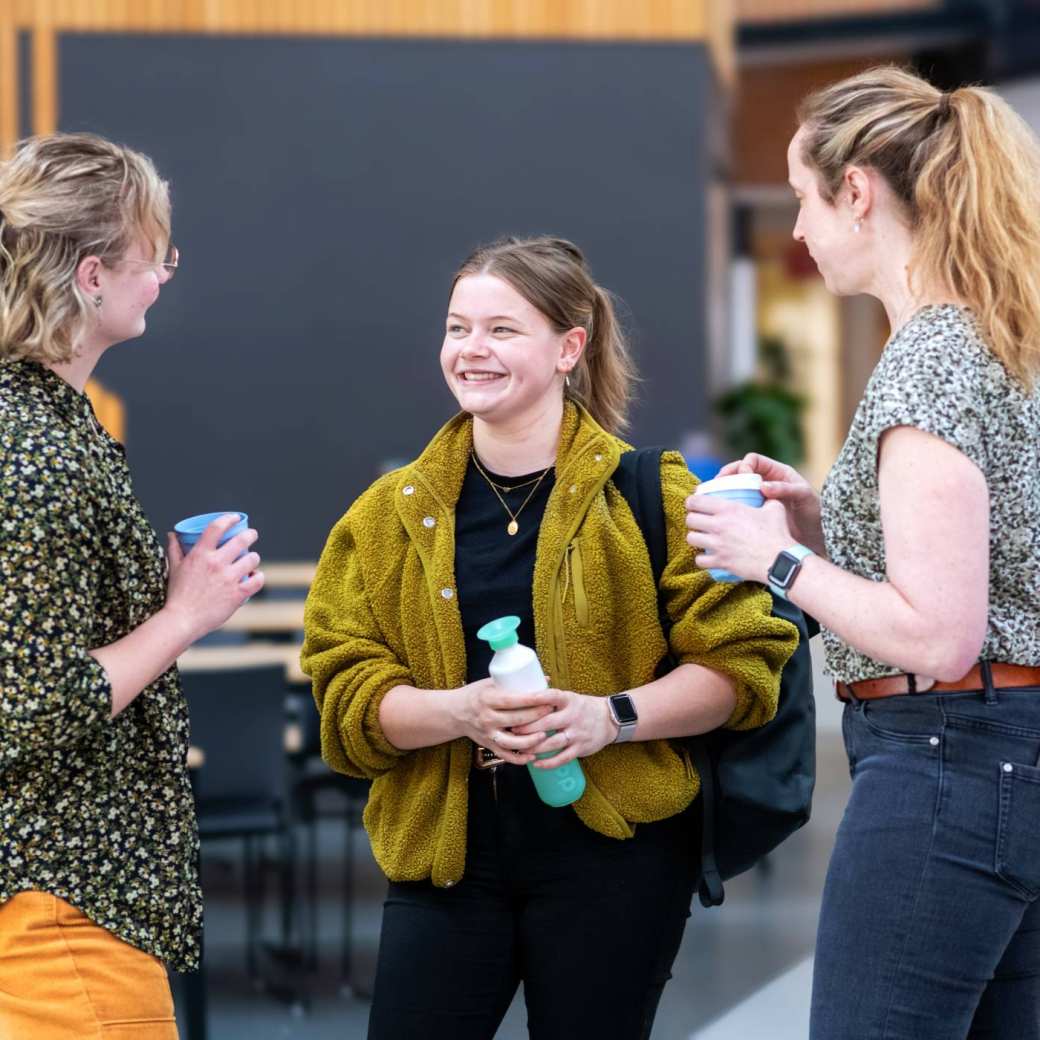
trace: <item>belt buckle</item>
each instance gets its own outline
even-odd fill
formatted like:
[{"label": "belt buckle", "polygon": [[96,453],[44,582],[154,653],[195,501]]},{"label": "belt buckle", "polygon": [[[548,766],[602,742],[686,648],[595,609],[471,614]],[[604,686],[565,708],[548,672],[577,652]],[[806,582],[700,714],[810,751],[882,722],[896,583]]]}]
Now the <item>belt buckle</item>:
[{"label": "belt buckle", "polygon": [[478,744],[475,744],[474,753],[474,764],[477,769],[485,770],[494,768],[500,765],[504,764],[504,760],[496,755],[494,752]]}]

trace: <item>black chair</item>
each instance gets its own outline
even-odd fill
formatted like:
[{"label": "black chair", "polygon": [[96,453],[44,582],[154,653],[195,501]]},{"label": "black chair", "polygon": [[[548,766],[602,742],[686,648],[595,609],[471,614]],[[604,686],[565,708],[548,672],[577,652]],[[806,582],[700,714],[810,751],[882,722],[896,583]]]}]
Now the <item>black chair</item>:
[{"label": "black chair", "polygon": [[[342,929],[340,959],[340,984],[342,989],[358,996],[370,995],[357,985],[353,971],[353,918],[355,871],[354,838],[362,823],[362,813],[368,797],[369,782],[333,772],[321,759],[320,736],[320,718],[309,695],[294,696],[296,703],[295,715],[301,736],[299,750],[293,756],[294,773],[292,783],[293,816],[306,828],[307,837],[305,863],[308,962],[313,971],[318,968],[318,913],[319,895],[318,872],[318,824],[323,817],[338,817],[344,821],[344,835],[342,881]],[[330,793],[339,810],[329,813],[325,808]]]},{"label": "black chair", "polygon": [[293,893],[295,882],[295,841],[288,790],[288,765],[285,751],[286,709],[286,683],[283,663],[225,670],[183,672],[181,677],[191,716],[191,743],[203,752],[204,763],[192,773],[202,843],[231,839],[241,839],[246,915],[246,964],[252,984],[297,1005],[300,998],[298,989],[261,978],[259,963],[264,901],[265,844],[273,838],[277,846],[281,901],[282,950],[288,949],[293,929]]}]

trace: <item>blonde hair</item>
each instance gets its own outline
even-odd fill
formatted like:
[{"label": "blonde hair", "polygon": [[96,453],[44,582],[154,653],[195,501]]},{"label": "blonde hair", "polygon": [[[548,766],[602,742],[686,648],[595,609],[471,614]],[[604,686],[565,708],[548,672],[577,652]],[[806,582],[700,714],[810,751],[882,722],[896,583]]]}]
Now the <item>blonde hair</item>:
[{"label": "blonde hair", "polygon": [[905,208],[915,242],[910,284],[951,291],[973,310],[995,356],[1030,390],[1040,372],[1040,143],[1024,121],[994,91],[969,85],[945,94],[911,72],[892,66],[871,69],[811,94],[800,106],[797,119],[804,132],[802,160],[816,171],[822,198],[832,203],[838,195],[846,168],[854,164],[872,168],[881,174]]},{"label": "blonde hair", "polygon": [[586,407],[594,419],[609,432],[617,433],[627,428],[627,412],[638,376],[610,293],[595,283],[580,248],[561,237],[542,236],[527,238],[507,237],[476,249],[458,269],[451,288],[463,277],[477,274],[492,274],[507,283],[545,316],[558,334],[580,327],[587,331],[586,345],[575,368],[570,373],[566,395]]},{"label": "blonde hair", "polygon": [[170,206],[168,187],[146,156],[91,134],[56,133],[22,140],[9,160],[0,163],[0,360],[25,358],[48,363],[65,363],[74,356],[76,336],[97,310],[78,284],[76,273],[82,258],[94,255],[110,266],[120,260],[134,241],[143,237],[161,257],[169,240]]}]

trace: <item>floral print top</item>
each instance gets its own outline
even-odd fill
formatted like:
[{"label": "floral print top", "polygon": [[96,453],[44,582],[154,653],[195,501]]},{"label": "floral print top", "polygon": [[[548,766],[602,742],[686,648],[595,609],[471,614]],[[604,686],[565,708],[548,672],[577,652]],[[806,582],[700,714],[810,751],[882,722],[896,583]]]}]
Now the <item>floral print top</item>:
[{"label": "floral print top", "polygon": [[[913,426],[940,437],[961,451],[985,476],[990,495],[990,577],[988,626],[981,653],[982,660],[1040,666],[1040,386],[1028,394],[988,349],[972,312],[953,305],[924,307],[890,338],[855,414],[847,440],[823,488],[821,499],[824,534],[830,560],[844,569],[879,583],[887,579],[877,475],[878,448],[882,432],[894,426]],[[898,669],[861,654],[831,632],[823,630],[828,670],[839,681],[851,682],[898,673]]]},{"label": "floral print top", "polygon": [[121,638],[160,609],[165,598],[166,566],[161,547],[133,494],[123,448],[98,424],[88,398],[47,368],[29,360],[0,363],[0,902],[25,890],[45,891],[65,900],[123,940],[183,970],[197,965],[202,912],[198,876],[198,836],[187,769],[188,716],[175,667],[163,674],[112,720],[109,678],[88,651]]}]

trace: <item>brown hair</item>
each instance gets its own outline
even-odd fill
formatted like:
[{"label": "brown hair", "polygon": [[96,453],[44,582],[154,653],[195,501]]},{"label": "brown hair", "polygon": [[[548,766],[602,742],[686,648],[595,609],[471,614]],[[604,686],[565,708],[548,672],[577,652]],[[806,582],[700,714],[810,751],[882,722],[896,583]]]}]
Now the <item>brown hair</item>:
[{"label": "brown hair", "polygon": [[76,336],[95,310],[77,283],[76,270],[82,258],[96,254],[105,264],[116,264],[137,237],[144,237],[161,257],[169,240],[170,208],[168,189],[148,157],[94,135],[57,133],[22,140],[9,160],[0,164],[0,359],[28,358],[49,363],[69,362],[74,353]]},{"label": "brown hair", "polygon": [[995,355],[1029,389],[1040,372],[1040,143],[1024,121],[994,91],[969,85],[945,94],[909,71],[890,66],[871,69],[811,94],[800,106],[798,120],[804,131],[803,161],[816,170],[822,198],[834,202],[848,165],[869,166],[881,174],[904,206],[914,238],[911,283],[951,291],[974,311]]},{"label": "brown hair", "polygon": [[453,280],[452,287],[463,277],[489,273],[508,283],[547,318],[558,334],[580,327],[586,329],[587,341],[579,361],[570,374],[566,395],[586,407],[595,420],[613,434],[625,429],[633,386],[639,380],[610,293],[595,283],[580,248],[561,237],[540,236],[527,238],[507,237],[477,248],[460,267]]}]

